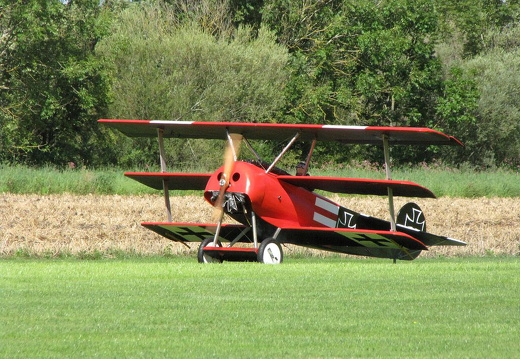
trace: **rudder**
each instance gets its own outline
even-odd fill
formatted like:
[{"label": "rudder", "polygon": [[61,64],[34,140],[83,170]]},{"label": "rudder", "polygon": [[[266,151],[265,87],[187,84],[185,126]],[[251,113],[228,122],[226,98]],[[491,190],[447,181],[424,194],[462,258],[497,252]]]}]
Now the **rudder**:
[{"label": "rudder", "polygon": [[410,202],[404,205],[399,211],[396,220],[396,224],[401,225],[405,227],[412,228],[426,233],[426,220],[423,212],[421,208],[415,203]]}]

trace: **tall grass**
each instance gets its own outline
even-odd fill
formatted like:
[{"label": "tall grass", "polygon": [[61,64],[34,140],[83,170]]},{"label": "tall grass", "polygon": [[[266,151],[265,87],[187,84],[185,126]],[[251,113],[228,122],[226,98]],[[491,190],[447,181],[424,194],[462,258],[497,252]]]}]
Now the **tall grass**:
[{"label": "tall grass", "polygon": [[[158,192],[123,176],[124,169],[110,168],[93,170],[85,169],[57,169],[52,167],[36,168],[17,166],[0,165],[0,193],[27,194],[57,194],[61,193],[84,194],[100,194],[137,195],[155,193]],[[392,173],[392,179],[412,181],[430,189],[439,197],[443,196],[469,198],[484,197],[520,197],[520,173],[510,170],[478,171],[466,169],[415,167],[416,168],[395,169]],[[313,175],[341,177],[352,177],[382,179],[385,175],[381,168],[348,166],[340,168],[328,168],[311,170]]]},{"label": "tall grass", "polygon": [[77,169],[57,169],[52,167],[34,168],[19,166],[0,166],[0,193],[4,192],[16,194],[43,194],[41,195],[66,193],[77,194],[121,194],[121,195],[154,193],[157,192],[137,182],[127,178],[123,174],[124,170],[118,169],[105,169],[99,170]]},{"label": "tall grass", "polygon": [[[438,197],[455,197],[466,198],[489,197],[520,197],[520,173],[510,170],[502,169],[479,171],[467,168],[460,169],[448,168],[411,167],[409,168],[400,168],[392,170],[392,180],[412,181],[431,190]],[[312,172],[313,175],[362,178],[385,179],[385,173],[382,167],[378,168],[371,166],[365,167],[350,166],[336,169],[320,169]]]}]

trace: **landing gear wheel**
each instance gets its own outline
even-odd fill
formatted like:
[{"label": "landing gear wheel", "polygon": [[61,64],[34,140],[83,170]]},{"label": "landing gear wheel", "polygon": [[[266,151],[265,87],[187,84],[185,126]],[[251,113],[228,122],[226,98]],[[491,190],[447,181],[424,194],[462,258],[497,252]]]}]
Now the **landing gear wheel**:
[{"label": "landing gear wheel", "polygon": [[[212,257],[209,255],[204,253],[203,248],[208,247],[214,247],[214,239],[213,237],[209,237],[205,239],[204,239],[200,245],[198,251],[198,256],[197,254],[198,262],[201,263],[221,263],[222,261],[221,259]],[[221,241],[217,240],[216,246],[218,247],[222,247]]]},{"label": "landing gear wheel", "polygon": [[269,264],[278,264],[282,263],[283,259],[283,253],[282,248],[279,242],[273,238],[268,238],[263,240],[260,245],[258,251],[257,258],[258,262]]}]

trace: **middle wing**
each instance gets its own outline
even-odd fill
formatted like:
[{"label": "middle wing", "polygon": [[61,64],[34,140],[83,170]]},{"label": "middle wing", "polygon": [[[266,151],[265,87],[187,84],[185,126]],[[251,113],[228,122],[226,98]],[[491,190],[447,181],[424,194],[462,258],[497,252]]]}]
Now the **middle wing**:
[{"label": "middle wing", "polygon": [[435,198],[435,195],[428,189],[412,182],[406,181],[382,180],[351,178],[304,176],[278,176],[278,180],[300,187],[317,189],[337,193],[372,195],[388,195],[387,189],[392,187],[394,196],[418,197],[427,198]]},{"label": "middle wing", "polygon": [[168,182],[168,188],[172,190],[204,190],[207,183],[212,174],[194,173],[155,173],[150,172],[140,173],[129,172],[124,175],[154,189],[163,190],[163,181]]}]

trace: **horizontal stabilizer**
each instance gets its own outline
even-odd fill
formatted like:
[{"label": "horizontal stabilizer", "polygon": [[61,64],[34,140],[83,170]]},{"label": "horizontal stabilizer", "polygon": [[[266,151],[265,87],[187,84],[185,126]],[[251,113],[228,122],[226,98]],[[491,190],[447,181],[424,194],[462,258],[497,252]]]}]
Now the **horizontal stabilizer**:
[{"label": "horizontal stabilizer", "polygon": [[154,189],[163,189],[163,181],[167,181],[169,190],[204,190],[208,181],[212,174],[190,173],[125,173],[126,176]]},{"label": "horizontal stabilizer", "polygon": [[406,233],[416,238],[428,246],[466,246],[467,244],[466,242],[451,238],[443,236],[436,235],[431,233],[420,231],[414,228],[408,227],[403,226],[398,224],[397,227],[398,230]]},{"label": "horizontal stabilizer", "polygon": [[278,179],[285,182],[293,185],[302,187],[322,190],[337,193],[372,195],[388,195],[387,189],[392,188],[394,196],[418,197],[427,198],[435,198],[435,195],[428,189],[412,182],[406,181],[380,180],[369,179],[349,178],[326,177],[304,176],[278,176]]},{"label": "horizontal stabilizer", "polygon": [[154,137],[158,134],[157,130],[162,129],[164,138],[190,138],[213,139],[227,139],[228,132],[241,134],[248,139],[273,140],[282,141],[299,133],[299,140],[309,141],[313,140],[362,144],[381,144],[384,136],[392,144],[425,145],[455,145],[462,146],[461,142],[455,138],[429,128],[413,127],[348,126],[334,125],[292,124],[257,123],[217,122],[167,121],[132,120],[103,119],[98,122],[114,128],[131,137]]}]

